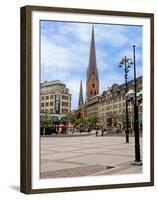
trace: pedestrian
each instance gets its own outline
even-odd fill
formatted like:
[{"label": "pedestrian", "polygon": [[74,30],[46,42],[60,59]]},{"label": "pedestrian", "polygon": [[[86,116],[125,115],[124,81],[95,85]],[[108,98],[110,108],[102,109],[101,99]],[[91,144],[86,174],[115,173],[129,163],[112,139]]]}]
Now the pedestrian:
[{"label": "pedestrian", "polygon": [[96,131],[96,138],[98,134],[98,131]]},{"label": "pedestrian", "polygon": [[102,130],[102,132],[101,136],[103,136],[104,132],[103,128]]}]

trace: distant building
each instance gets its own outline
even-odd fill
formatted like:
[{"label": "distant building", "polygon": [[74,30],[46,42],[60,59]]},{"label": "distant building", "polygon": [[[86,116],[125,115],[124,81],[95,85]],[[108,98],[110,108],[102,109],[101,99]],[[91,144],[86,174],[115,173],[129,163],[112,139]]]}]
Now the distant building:
[{"label": "distant building", "polygon": [[[98,115],[100,123],[100,125],[107,127],[114,127],[119,124],[121,129],[125,127],[125,107],[126,103],[125,94],[125,84],[120,85],[116,84],[113,84],[112,86],[107,89],[109,90],[104,91],[100,97],[99,99],[98,108]],[[133,126],[134,120],[134,106],[131,101],[128,104],[128,109],[129,125],[132,126]],[[137,92],[140,92],[142,89],[142,76],[137,78]],[[142,105],[140,105],[139,108],[139,123],[142,127]],[[132,80],[128,82],[128,90],[133,89],[134,91],[134,81]]]},{"label": "distant building", "polygon": [[41,83],[40,87],[40,91],[41,109],[41,113],[46,112],[52,114],[60,114],[69,113],[67,112],[71,111],[71,95],[69,92],[69,90],[64,83],[58,80],[54,80],[54,81],[45,82]]},{"label": "distant building", "polygon": [[86,107],[87,111],[86,109],[87,113],[88,118],[89,117],[94,116],[99,117],[98,112],[98,108],[100,96],[99,95],[95,95],[97,96],[91,97],[87,102]]},{"label": "distant building", "polygon": [[78,108],[80,108],[84,105],[83,94],[82,83],[82,79],[80,83],[79,97],[78,104]]}]

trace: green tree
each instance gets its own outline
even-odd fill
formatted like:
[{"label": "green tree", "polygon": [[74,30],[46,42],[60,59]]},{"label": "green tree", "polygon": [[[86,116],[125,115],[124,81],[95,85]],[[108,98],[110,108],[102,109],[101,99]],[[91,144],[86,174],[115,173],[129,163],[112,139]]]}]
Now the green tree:
[{"label": "green tree", "polygon": [[80,119],[76,119],[74,123],[75,127],[79,125],[80,125]]},{"label": "green tree", "polygon": [[92,120],[95,125],[99,122],[99,120],[97,116],[93,116]]},{"label": "green tree", "polygon": [[96,116],[89,116],[89,119],[88,117],[87,121],[89,124],[89,125],[93,126],[97,124],[99,121],[98,117]]},{"label": "green tree", "polygon": [[42,114],[41,112],[40,121],[41,127],[43,127],[43,135],[45,135],[45,129],[49,127],[50,127],[51,123],[51,119],[48,113],[49,112],[43,112]]},{"label": "green tree", "polygon": [[73,126],[74,125],[77,118],[76,117],[74,113],[72,113],[70,118],[70,122]]}]

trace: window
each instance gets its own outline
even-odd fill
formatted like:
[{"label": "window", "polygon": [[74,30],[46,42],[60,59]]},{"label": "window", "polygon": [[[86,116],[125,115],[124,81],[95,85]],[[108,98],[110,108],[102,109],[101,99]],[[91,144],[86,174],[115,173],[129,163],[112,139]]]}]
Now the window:
[{"label": "window", "polygon": [[46,107],[50,106],[49,105],[48,101],[47,103],[46,101]]},{"label": "window", "polygon": [[53,113],[53,109],[50,109],[50,113]]},{"label": "window", "polygon": [[90,93],[92,96],[92,91]]},{"label": "window", "polygon": [[41,107],[44,107],[44,103],[41,103]]},{"label": "window", "polygon": [[69,99],[69,96],[63,95],[62,94],[62,99],[67,100]]},{"label": "window", "polygon": [[44,113],[44,109],[41,109],[41,113]]},{"label": "window", "polygon": [[94,82],[92,85],[93,89],[95,86]]},{"label": "window", "polygon": [[49,98],[48,94],[46,97],[46,100],[50,99]]},{"label": "window", "polygon": [[117,102],[117,98],[114,98],[113,101],[115,104]]},{"label": "window", "polygon": [[50,102],[50,106],[53,106],[53,102]]},{"label": "window", "polygon": [[68,102],[62,102],[62,106],[68,106]]},{"label": "window", "polygon": [[44,96],[42,96],[41,99],[44,100]]},{"label": "window", "polygon": [[67,113],[69,111],[66,109],[62,109],[62,113]]},{"label": "window", "polygon": [[50,99],[53,99],[53,95],[50,95]]},{"label": "window", "polygon": [[113,105],[113,109],[116,109],[117,107],[117,105]]}]

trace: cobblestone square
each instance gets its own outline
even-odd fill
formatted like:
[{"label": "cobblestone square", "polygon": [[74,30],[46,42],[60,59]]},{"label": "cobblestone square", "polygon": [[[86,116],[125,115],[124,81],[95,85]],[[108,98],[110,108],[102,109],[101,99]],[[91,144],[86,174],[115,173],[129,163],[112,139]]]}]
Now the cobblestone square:
[{"label": "cobblestone square", "polygon": [[[51,178],[68,177],[87,176],[91,176],[117,174],[121,174],[142,173],[142,166],[136,166],[131,164],[134,160],[135,156],[134,155],[135,152],[134,147],[134,137],[130,137],[130,143],[125,143],[125,137],[121,136],[117,137],[105,136],[101,137],[101,136],[96,137],[94,134],[88,136],[83,136],[78,134],[78,136],[74,137],[57,137],[53,136],[49,137],[41,137],[40,166],[40,178]],[[140,141],[141,144],[141,138]]]}]

